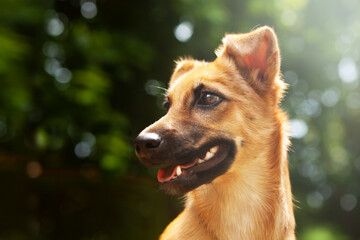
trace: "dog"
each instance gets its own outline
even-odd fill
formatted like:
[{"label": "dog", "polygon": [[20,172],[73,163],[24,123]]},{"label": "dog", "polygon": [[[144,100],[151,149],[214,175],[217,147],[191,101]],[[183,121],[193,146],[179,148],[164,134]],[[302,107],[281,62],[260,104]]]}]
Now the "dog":
[{"label": "dog", "polygon": [[171,77],[163,106],[167,109],[166,115],[142,131],[134,141],[135,151],[141,162],[148,167],[160,167],[157,178],[162,189],[171,194],[185,195],[185,207],[178,217],[170,223],[160,237],[161,240],[174,240],[181,239],[192,240],[211,239],[215,240],[250,239],[268,240],[273,239],[295,239],[295,223],[287,157],[288,147],[290,143],[288,135],[288,117],[279,107],[286,85],[281,78],[280,67],[280,53],[276,36],[272,28],[265,26],[244,34],[228,34],[223,38],[221,46],[215,51],[217,58],[212,62],[199,61],[188,58],[179,60]]}]

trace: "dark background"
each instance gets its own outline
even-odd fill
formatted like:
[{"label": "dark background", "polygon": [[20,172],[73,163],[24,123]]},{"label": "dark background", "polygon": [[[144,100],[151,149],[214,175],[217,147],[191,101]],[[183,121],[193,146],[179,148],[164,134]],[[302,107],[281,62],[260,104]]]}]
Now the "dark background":
[{"label": "dark background", "polygon": [[183,55],[210,61],[215,59],[214,52],[226,32],[247,32],[257,26],[266,25],[273,26],[278,35],[282,56],[282,71],[286,82],[291,84],[282,106],[290,115],[293,139],[289,159],[293,191],[296,201],[297,237],[302,240],[360,239],[360,205],[358,201],[360,194],[360,93],[358,72],[360,56],[360,2],[356,0],[224,0],[173,1],[77,0],[2,0],[0,10],[0,239],[155,239],[182,208],[182,200],[158,191],[155,169],[147,169],[140,164],[133,153],[132,141],[141,130],[165,113],[160,106],[163,90],[175,65],[174,61]]}]

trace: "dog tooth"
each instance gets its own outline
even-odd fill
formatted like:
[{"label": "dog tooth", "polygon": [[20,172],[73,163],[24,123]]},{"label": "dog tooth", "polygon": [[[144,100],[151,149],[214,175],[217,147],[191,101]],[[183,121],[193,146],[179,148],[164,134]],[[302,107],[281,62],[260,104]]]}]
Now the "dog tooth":
[{"label": "dog tooth", "polygon": [[199,159],[198,162],[200,164],[206,161],[202,159]]},{"label": "dog tooth", "polygon": [[204,159],[206,155],[206,153],[204,153],[198,157],[201,159]]},{"label": "dog tooth", "polygon": [[176,170],[177,177],[178,176],[180,176],[182,172],[181,168],[179,165]]},{"label": "dog tooth", "polygon": [[220,146],[216,146],[214,147],[213,147],[208,151],[214,154],[218,151],[219,147]]},{"label": "dog tooth", "polygon": [[206,154],[206,155],[204,159],[204,160],[208,160],[212,158],[214,155],[214,153],[211,153],[209,150]]}]

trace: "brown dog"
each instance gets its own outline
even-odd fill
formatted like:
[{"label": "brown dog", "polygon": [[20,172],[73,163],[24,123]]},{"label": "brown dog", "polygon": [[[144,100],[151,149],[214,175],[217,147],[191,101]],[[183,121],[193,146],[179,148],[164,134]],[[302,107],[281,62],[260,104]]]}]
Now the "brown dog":
[{"label": "brown dog", "polygon": [[172,194],[186,194],[186,203],[184,211],[169,225],[161,236],[161,239],[216,239],[220,240],[241,239],[257,239],[261,240],[278,239],[295,239],[294,231],[295,225],[287,158],[287,151],[289,143],[287,133],[287,117],[278,106],[285,87],[280,74],[280,56],[276,36],[270,27],[262,27],[246,34],[231,34],[224,37],[222,46],[216,51],[217,59],[212,62],[197,61],[188,59],[179,61],[170,81],[164,104],[168,111],[165,116],[141,132],[135,141],[136,154],[146,166],[159,166],[158,179],[163,189]]}]

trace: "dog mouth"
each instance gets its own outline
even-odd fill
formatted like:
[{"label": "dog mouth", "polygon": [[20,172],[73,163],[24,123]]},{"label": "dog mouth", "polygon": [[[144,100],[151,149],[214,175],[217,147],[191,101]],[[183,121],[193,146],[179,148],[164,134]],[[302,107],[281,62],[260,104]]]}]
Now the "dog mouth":
[{"label": "dog mouth", "polygon": [[209,147],[204,147],[203,150],[195,151],[199,154],[193,154],[196,156],[189,159],[192,159],[186,163],[182,164],[172,164],[165,167],[159,168],[157,178],[160,183],[174,182],[180,179],[184,179],[192,175],[206,171],[215,168],[225,160],[229,158],[228,157],[230,152],[230,145],[223,143],[218,144],[214,144]]}]

